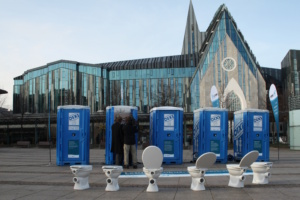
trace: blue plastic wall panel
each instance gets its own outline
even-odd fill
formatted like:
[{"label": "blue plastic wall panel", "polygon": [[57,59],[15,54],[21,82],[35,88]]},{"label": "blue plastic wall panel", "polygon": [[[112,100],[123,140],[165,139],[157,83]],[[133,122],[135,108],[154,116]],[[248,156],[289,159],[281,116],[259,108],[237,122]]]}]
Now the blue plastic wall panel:
[{"label": "blue plastic wall panel", "polygon": [[[126,117],[132,115],[135,120],[138,120],[137,107],[129,106],[108,106],[106,109],[106,134],[105,153],[105,162],[107,165],[111,165],[115,164],[115,155],[111,152],[112,142],[112,133],[111,126],[113,125],[115,117],[120,116],[123,118],[122,124],[123,123],[124,123]],[[135,134],[136,144],[136,149],[137,147],[138,133]]]},{"label": "blue plastic wall panel", "polygon": [[157,107],[150,110],[150,126],[152,125],[152,128],[150,127],[150,144],[156,146],[160,148],[163,154],[163,162],[166,164],[182,164],[183,156],[183,109],[175,107]]},{"label": "blue plastic wall panel", "polygon": [[57,123],[56,146],[56,164],[59,166],[65,165],[84,164],[89,164],[90,134],[90,107],[86,106],[71,105],[69,106],[59,106],[57,113]]},{"label": "blue plastic wall panel", "polygon": [[193,159],[196,160],[200,156],[205,153],[210,152],[214,152],[217,156],[217,161],[223,163],[227,163],[228,139],[228,110],[219,108],[205,108],[199,109],[194,111],[194,118],[193,139],[193,143],[195,147],[193,147]]},{"label": "blue plastic wall panel", "polygon": [[248,110],[238,111],[234,113],[234,155],[236,160],[240,160],[244,155],[253,150],[258,150],[259,154],[257,161],[269,161],[269,111],[265,110],[251,109],[246,109]]}]

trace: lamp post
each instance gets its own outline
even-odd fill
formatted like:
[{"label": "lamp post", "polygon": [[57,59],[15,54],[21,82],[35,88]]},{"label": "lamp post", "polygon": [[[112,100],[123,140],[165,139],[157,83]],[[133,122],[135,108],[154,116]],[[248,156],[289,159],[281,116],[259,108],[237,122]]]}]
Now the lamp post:
[{"label": "lamp post", "polygon": [[49,68],[48,66],[48,113],[49,111],[48,118],[48,134],[49,150],[49,167],[51,164],[51,131],[50,124],[51,114],[50,116],[51,109],[50,100],[51,90],[50,77],[51,79],[50,75]]}]

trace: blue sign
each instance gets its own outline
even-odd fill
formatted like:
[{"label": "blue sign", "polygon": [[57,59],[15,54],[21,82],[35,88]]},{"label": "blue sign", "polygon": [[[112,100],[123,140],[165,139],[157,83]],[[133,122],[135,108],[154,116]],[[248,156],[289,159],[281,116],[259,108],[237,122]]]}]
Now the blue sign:
[{"label": "blue sign", "polygon": [[213,85],[211,89],[211,94],[210,94],[211,96],[212,106],[215,107],[219,108],[220,107],[219,103],[219,99],[218,92],[215,86]]}]

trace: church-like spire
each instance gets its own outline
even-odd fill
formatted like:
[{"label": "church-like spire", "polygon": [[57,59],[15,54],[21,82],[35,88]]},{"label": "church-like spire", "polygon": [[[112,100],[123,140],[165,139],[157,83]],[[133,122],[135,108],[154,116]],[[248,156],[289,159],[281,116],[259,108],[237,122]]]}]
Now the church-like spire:
[{"label": "church-like spire", "polygon": [[182,50],[182,54],[192,54],[199,51],[203,40],[205,39],[205,33],[201,33],[199,30],[195,14],[192,2],[192,0],[190,0],[189,8],[186,25],[184,38]]}]

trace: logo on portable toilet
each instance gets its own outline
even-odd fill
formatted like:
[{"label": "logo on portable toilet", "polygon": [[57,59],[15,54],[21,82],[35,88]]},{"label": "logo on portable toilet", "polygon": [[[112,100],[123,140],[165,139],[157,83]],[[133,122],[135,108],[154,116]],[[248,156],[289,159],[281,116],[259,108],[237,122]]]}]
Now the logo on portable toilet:
[{"label": "logo on portable toilet", "polygon": [[164,114],[164,131],[174,131],[174,114]]},{"label": "logo on portable toilet", "polygon": [[79,130],[79,126],[80,114],[78,113],[69,113],[69,130]]},{"label": "logo on portable toilet", "polygon": [[211,131],[220,131],[221,119],[221,115],[219,114],[212,114],[211,117],[210,123],[211,127]]},{"label": "logo on portable toilet", "polygon": [[253,118],[253,131],[262,131],[262,127],[263,117],[260,115],[254,115]]}]

